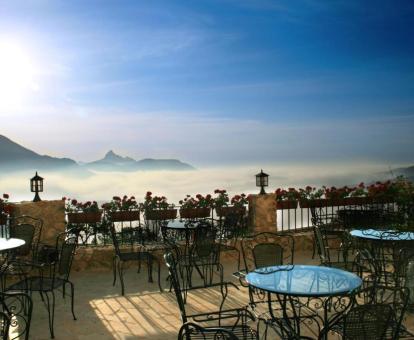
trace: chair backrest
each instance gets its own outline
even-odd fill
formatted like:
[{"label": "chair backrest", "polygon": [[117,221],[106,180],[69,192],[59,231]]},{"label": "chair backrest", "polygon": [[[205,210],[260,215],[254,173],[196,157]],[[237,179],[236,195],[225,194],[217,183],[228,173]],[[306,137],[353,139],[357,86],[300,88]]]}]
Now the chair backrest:
[{"label": "chair backrest", "polygon": [[319,226],[314,226],[314,236],[316,245],[316,249],[319,256],[322,264],[330,264],[330,255],[328,249],[328,245],[326,240],[321,231]]},{"label": "chair backrest", "polygon": [[255,265],[255,268],[259,268],[271,266],[282,265],[283,263],[283,249],[281,245],[273,243],[262,243],[255,245],[252,251]]},{"label": "chair backrest", "polygon": [[170,281],[172,285],[180,311],[181,318],[183,323],[187,323],[187,318],[186,313],[183,292],[181,288],[178,271],[177,264],[177,260],[171,252],[169,252],[164,255],[164,259],[168,269]]},{"label": "chair backrest", "polygon": [[228,212],[222,221],[220,221],[220,236],[225,239],[237,238],[237,237],[241,236],[246,232],[247,226],[246,222],[242,213],[232,212]]},{"label": "chair backrest", "polygon": [[201,258],[208,258],[215,255],[218,249],[216,245],[216,240],[217,230],[212,224],[207,221],[199,221],[194,233],[194,242],[191,251],[192,255]]},{"label": "chair backrest", "polygon": [[[262,232],[251,236],[247,236],[242,239],[241,246],[241,250],[246,271],[248,272],[258,266],[286,264],[293,264],[295,249],[295,241],[291,234],[286,234],[266,232]],[[273,253],[260,261],[259,257],[266,249]],[[261,264],[258,263],[262,260]]]},{"label": "chair backrest", "polygon": [[43,227],[43,220],[26,215],[22,215],[12,218],[10,226],[10,237],[19,238],[25,240],[25,244],[22,246],[14,250],[14,254],[18,256],[26,256],[31,255],[34,259],[37,255]]},{"label": "chair backrest", "polygon": [[387,328],[393,312],[391,306],[386,304],[368,304],[364,305],[359,305],[350,309],[350,311],[344,316],[343,331],[343,339],[356,340],[368,340],[366,339],[378,340],[385,339]]},{"label": "chair backrest", "polygon": [[71,268],[77,245],[77,237],[64,232],[57,236],[56,245],[56,250],[58,254],[58,260],[55,266],[55,276],[58,276],[66,280],[68,279],[70,274]]},{"label": "chair backrest", "polygon": [[0,298],[2,302],[0,305],[0,319],[2,323],[0,329],[3,331],[2,336],[5,330],[4,327],[9,325],[4,324],[2,313],[6,314],[11,321],[9,329],[7,331],[8,337],[3,338],[8,340],[19,339],[24,339],[28,340],[30,335],[30,329],[33,306],[32,300],[30,296],[22,292],[7,292],[3,293],[0,293]]},{"label": "chair backrest", "polygon": [[366,287],[359,292],[356,297],[363,297],[363,304],[385,304],[390,306],[393,312],[388,327],[388,332],[393,334],[393,339],[398,339],[398,337],[407,307],[409,299],[410,293],[409,289],[405,287],[395,287],[388,285],[387,286],[378,284],[374,281],[365,281]]},{"label": "chair backrest", "polygon": [[191,322],[186,322],[188,323],[183,324],[179,331],[178,340],[204,339],[227,340],[237,340],[239,339],[231,330],[223,328],[217,327],[209,327],[207,328]]}]

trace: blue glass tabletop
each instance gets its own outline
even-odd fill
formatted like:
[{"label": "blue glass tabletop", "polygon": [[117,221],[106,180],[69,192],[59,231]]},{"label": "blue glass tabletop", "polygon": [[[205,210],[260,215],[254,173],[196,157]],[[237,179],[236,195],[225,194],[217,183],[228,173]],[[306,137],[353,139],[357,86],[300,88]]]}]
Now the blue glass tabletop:
[{"label": "blue glass tabletop", "polygon": [[393,230],[383,230],[367,229],[363,230],[358,229],[350,231],[350,234],[355,237],[374,240],[397,241],[414,241],[414,232],[404,232]]},{"label": "blue glass tabletop", "polygon": [[169,229],[185,230],[188,229],[194,229],[197,227],[197,223],[191,223],[191,222],[179,219],[174,220],[168,221],[168,224],[165,226]]},{"label": "blue glass tabletop", "polygon": [[270,292],[287,295],[309,297],[320,297],[345,295],[357,289],[361,286],[362,282],[361,278],[354,274],[343,270],[329,267],[305,265],[286,265],[282,266],[266,267],[247,274],[246,281],[252,286]]}]

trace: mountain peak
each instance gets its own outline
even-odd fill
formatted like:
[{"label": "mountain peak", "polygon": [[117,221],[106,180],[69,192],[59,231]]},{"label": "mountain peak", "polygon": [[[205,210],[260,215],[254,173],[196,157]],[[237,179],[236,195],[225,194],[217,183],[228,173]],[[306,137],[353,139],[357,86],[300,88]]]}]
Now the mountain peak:
[{"label": "mountain peak", "polygon": [[135,162],[135,160],[129,157],[124,157],[117,154],[112,150],[109,150],[105,155],[103,159],[103,160],[111,162]]}]

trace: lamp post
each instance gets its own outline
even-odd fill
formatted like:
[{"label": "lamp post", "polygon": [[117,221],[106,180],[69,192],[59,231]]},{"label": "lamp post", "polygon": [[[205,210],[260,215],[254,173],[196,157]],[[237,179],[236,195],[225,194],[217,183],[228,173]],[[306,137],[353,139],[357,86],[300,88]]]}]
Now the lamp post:
[{"label": "lamp post", "polygon": [[30,179],[30,184],[31,192],[35,192],[35,196],[33,200],[33,202],[36,202],[41,201],[39,194],[39,192],[43,192],[43,181],[44,179],[38,175],[37,171],[34,177]]},{"label": "lamp post", "polygon": [[268,186],[268,179],[269,175],[263,172],[263,170],[261,170],[261,172],[256,175],[256,185],[257,187],[261,187],[261,190],[259,194],[266,194],[264,187]]}]

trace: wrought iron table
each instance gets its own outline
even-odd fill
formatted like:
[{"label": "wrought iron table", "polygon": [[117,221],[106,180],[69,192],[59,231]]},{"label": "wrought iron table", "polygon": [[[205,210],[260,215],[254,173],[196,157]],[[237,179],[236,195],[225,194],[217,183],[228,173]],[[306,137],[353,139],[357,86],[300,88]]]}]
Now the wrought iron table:
[{"label": "wrought iron table", "polygon": [[414,241],[414,232],[407,232],[392,230],[387,230],[365,229],[355,229],[350,232],[351,235],[358,238],[375,241],[386,241],[395,242],[402,241],[400,242],[409,241]]},{"label": "wrought iron table", "polygon": [[[320,320],[324,329],[329,329],[328,310],[334,309],[337,313],[344,313],[351,304],[351,300],[345,301],[344,297],[351,296],[358,290],[362,283],[361,278],[354,274],[346,271],[330,267],[306,265],[283,265],[261,268],[247,274],[246,281],[252,287],[267,292],[269,312],[272,319],[276,319],[272,305],[272,294],[276,294],[277,300],[280,304],[284,321],[289,323],[290,329],[300,336],[300,328],[301,320],[297,310],[297,298],[317,298],[320,302],[320,307],[323,307],[323,316],[318,316],[314,319],[317,323]],[[319,335],[322,339],[327,339],[327,332],[322,331]],[[330,298],[338,297],[339,304],[334,304]],[[288,312],[287,308],[291,308],[293,314],[293,318],[288,316]]]}]

